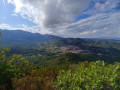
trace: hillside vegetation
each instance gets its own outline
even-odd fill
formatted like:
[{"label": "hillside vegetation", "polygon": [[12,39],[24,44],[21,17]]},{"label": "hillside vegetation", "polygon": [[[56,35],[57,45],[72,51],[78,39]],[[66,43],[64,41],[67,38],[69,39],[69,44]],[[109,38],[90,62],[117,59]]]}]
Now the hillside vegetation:
[{"label": "hillside vegetation", "polygon": [[[34,90],[52,90],[56,89],[60,90],[73,89],[77,89],[81,90],[85,89],[88,90],[93,89],[97,89],[102,90],[102,89],[106,90],[115,89],[119,89],[120,87],[120,63],[117,62],[112,65],[113,64],[108,64],[103,61],[97,61],[93,62],[83,61],[79,62],[77,59],[79,58],[75,55],[70,54],[70,57],[68,54],[60,58],[60,57],[55,60],[54,63],[50,63],[51,66],[43,67],[34,65],[26,60],[25,59],[25,58],[20,55],[15,55],[15,54],[11,56],[6,56],[6,55],[9,51],[9,49],[2,49],[1,47],[0,52],[0,89],[5,90],[15,89],[16,90]],[[66,57],[65,61],[64,58],[64,57]],[[73,58],[75,57],[76,59]]]},{"label": "hillside vegetation", "polygon": [[[48,41],[44,40],[44,42],[39,41],[35,42],[34,41],[27,44],[27,41],[23,43],[21,43],[21,41],[15,39],[14,43],[13,35],[11,43],[8,45],[3,42],[1,43],[4,43],[0,45],[4,45],[6,46],[0,48],[0,90],[70,90],[74,89],[75,90],[119,90],[120,88],[120,43],[119,41],[111,40],[91,40],[87,39],[71,38],[62,38],[53,36],[51,36],[56,38],[50,38]],[[28,37],[26,33],[24,36]],[[4,48],[7,46],[9,48]],[[4,38],[4,40],[8,40],[6,39]],[[4,41],[7,43],[9,42]],[[16,45],[19,44],[18,46]]]}]

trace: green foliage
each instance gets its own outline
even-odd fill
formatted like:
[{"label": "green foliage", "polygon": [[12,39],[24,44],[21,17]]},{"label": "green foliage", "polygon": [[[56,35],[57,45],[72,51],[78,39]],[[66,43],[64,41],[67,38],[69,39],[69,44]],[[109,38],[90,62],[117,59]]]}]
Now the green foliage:
[{"label": "green foliage", "polygon": [[[29,90],[37,90],[42,89],[40,90],[45,90],[52,89],[50,90],[56,89],[61,90],[74,89],[81,90],[100,89],[108,90],[111,89],[119,89],[120,87],[120,63],[115,63],[114,65],[105,63],[106,62],[101,61],[91,62],[85,61],[86,59],[89,60],[89,56],[87,56],[83,54],[75,54],[69,53],[59,56],[47,65],[49,66],[47,67],[38,67],[34,68],[32,64],[25,60],[25,59],[23,56],[14,54],[15,55],[9,56],[7,56],[7,53],[11,50],[9,49],[5,49],[1,48],[0,51],[0,89],[6,89]],[[46,58],[43,58],[43,62],[45,59]],[[77,64],[75,64],[79,62],[81,63]]]},{"label": "green foliage", "polygon": [[85,90],[98,89],[96,90],[100,89],[104,89],[107,90],[114,89],[118,90],[120,87],[120,79],[118,79],[120,75],[120,63],[114,64],[116,65],[107,64],[102,61],[98,61],[94,62],[91,62],[88,67],[84,67],[86,66],[82,64],[77,65],[73,70],[68,70],[67,72],[63,70],[62,70],[55,83],[57,88],[60,90],[74,89],[75,90]]},{"label": "green foliage", "polygon": [[8,58],[7,53],[11,50],[7,48],[6,49],[4,48],[0,48],[0,89],[1,87],[2,86],[7,89],[12,88],[12,87],[11,83],[12,85],[11,78],[17,77],[15,78],[18,78],[24,76],[30,72],[31,72],[32,68],[33,68],[32,63],[31,65],[28,61],[24,60],[26,59],[24,58],[20,55],[15,55],[15,54],[11,56],[9,56]]},{"label": "green foliage", "polygon": [[61,55],[52,60],[47,64],[50,66],[63,65],[70,64],[74,64],[85,60],[86,59],[81,59],[78,54],[68,53]]},{"label": "green foliage", "polygon": [[9,57],[10,61],[10,64],[14,66],[14,67],[19,69],[23,75],[23,76],[28,74],[32,71],[33,67],[32,63],[28,62],[22,55],[18,55],[14,54],[13,55]]},{"label": "green foliage", "polygon": [[29,56],[25,58],[30,62],[31,62],[36,65],[41,66],[48,66],[47,62],[48,63],[51,62],[51,61],[57,57],[58,56],[53,55],[49,56],[36,56],[32,57],[34,56],[29,57]]}]

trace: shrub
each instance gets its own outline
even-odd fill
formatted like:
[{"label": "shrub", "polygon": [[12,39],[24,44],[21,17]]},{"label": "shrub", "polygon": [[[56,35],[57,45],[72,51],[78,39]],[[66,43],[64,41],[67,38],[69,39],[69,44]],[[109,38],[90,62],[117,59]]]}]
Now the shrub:
[{"label": "shrub", "polygon": [[85,65],[81,64],[77,65],[77,67],[75,67],[74,72],[70,70],[69,69],[66,73],[66,71],[62,70],[59,76],[58,76],[56,81],[55,82],[55,87],[56,87],[61,90],[66,90],[70,89],[79,90],[83,90],[100,89],[106,89],[104,90],[116,89],[118,90],[120,87],[120,78],[119,80],[120,72],[120,63],[114,64],[116,65],[107,64],[102,61],[95,61],[97,62],[92,62],[86,67]]}]

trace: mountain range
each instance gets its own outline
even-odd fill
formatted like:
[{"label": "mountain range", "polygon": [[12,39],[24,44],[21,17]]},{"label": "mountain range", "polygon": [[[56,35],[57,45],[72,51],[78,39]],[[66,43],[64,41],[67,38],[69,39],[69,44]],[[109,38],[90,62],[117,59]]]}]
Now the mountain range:
[{"label": "mountain range", "polygon": [[21,45],[29,45],[34,44],[38,42],[43,43],[43,42],[47,42],[53,39],[59,38],[61,37],[50,35],[44,35],[36,33],[32,33],[20,30],[0,30],[1,34],[1,35],[0,39],[1,43],[0,45],[4,47],[8,46],[8,47],[12,46]]},{"label": "mountain range", "polygon": [[1,34],[0,41],[0,47],[7,47],[11,48],[10,55],[13,54],[21,54],[25,56],[36,56],[34,57],[41,56],[46,56],[59,55],[70,52],[68,53],[82,54],[80,53],[87,55],[92,55],[95,57],[100,57],[96,59],[99,60],[103,60],[109,62],[113,62],[117,60],[118,62],[120,59],[120,41],[118,40],[97,39],[79,38],[63,38],[58,36],[50,35],[44,35],[36,33],[32,33],[20,30],[0,30]]},{"label": "mountain range", "polygon": [[48,34],[43,35],[38,33],[33,33],[21,30],[0,30],[1,34],[0,41],[0,46],[5,47],[23,46],[25,47],[26,46],[30,46],[28,47],[34,46],[34,48],[37,44],[38,43],[47,43],[47,45],[62,46],[70,45],[77,46],[86,47],[87,44],[87,46],[89,45],[93,46],[108,47],[106,48],[112,47],[119,48],[120,40],[111,39],[107,39],[93,38],[63,38],[58,36],[50,35],[46,35]]},{"label": "mountain range", "polygon": [[91,41],[112,41],[119,42],[119,40],[112,39],[108,39],[92,38],[86,38],[82,39],[78,38],[63,38],[58,36],[50,35],[46,35],[48,34],[43,35],[38,33],[33,33],[21,30],[0,30],[1,34],[0,41],[1,41],[0,45],[4,47],[18,46],[25,45],[32,45],[38,43],[42,43],[49,42],[53,44],[58,44],[56,45],[61,44],[59,45],[64,44],[75,44],[73,43],[80,44],[81,42],[88,41],[86,42]]}]

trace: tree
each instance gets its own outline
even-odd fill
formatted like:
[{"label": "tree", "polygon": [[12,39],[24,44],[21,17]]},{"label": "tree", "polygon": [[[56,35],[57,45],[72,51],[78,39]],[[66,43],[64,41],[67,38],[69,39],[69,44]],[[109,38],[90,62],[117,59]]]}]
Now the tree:
[{"label": "tree", "polygon": [[23,56],[14,54],[15,55],[10,56],[6,56],[7,54],[10,50],[11,49],[5,48],[0,48],[0,85],[3,85],[4,87],[10,89],[8,88],[12,88],[12,87],[11,83],[12,85],[11,78],[19,78],[28,74],[32,71],[33,67],[33,65],[27,61],[25,59]]},{"label": "tree", "polygon": [[27,61],[25,59],[23,56],[14,54],[15,55],[10,56],[6,55],[10,52],[10,49],[8,48],[4,48],[0,47],[0,89],[8,89],[12,88],[12,85],[11,78],[16,78],[14,77],[18,78],[26,75],[32,71],[33,65]]}]

